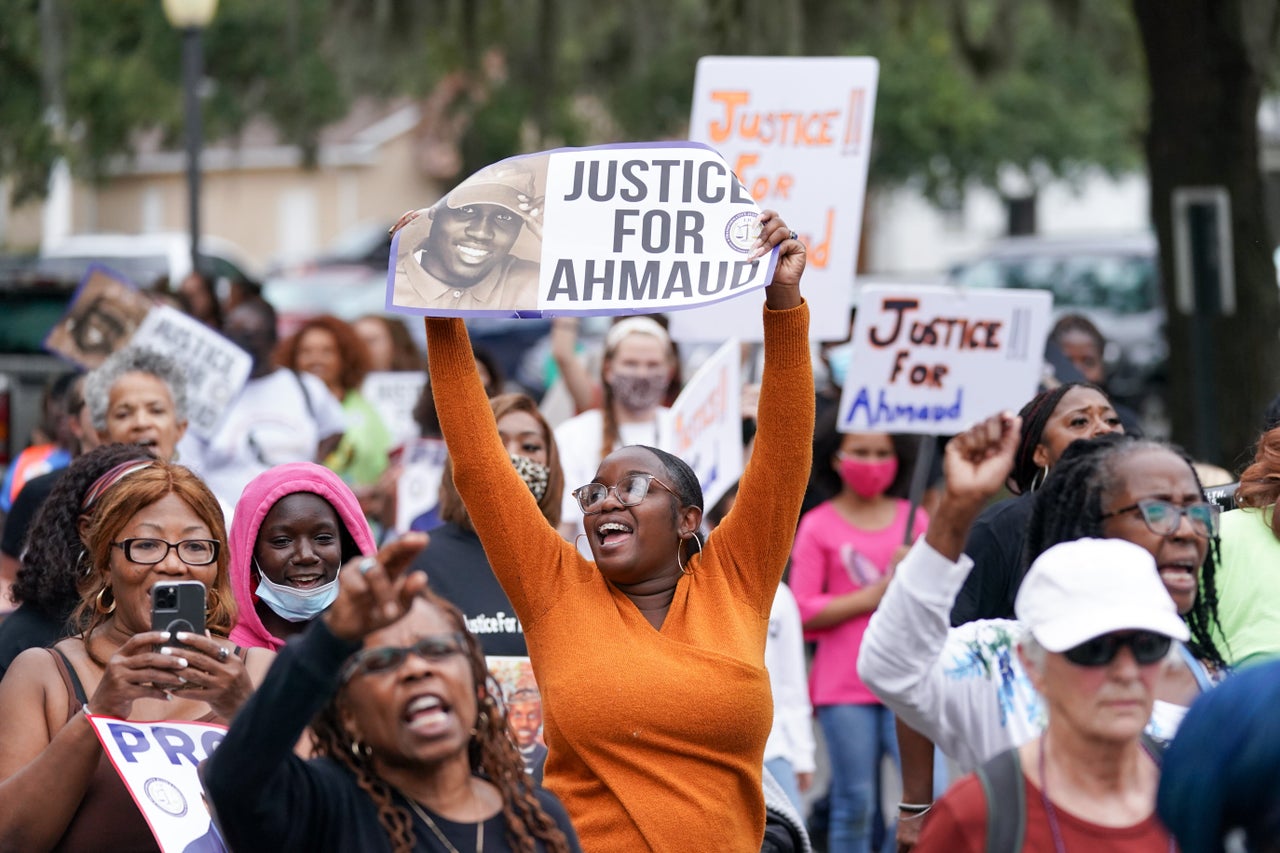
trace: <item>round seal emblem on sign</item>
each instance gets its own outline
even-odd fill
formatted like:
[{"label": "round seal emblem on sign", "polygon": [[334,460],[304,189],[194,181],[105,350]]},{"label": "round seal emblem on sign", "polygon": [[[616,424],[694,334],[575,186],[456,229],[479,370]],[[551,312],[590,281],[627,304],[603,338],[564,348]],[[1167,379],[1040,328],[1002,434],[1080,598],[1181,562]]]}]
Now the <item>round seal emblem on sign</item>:
[{"label": "round seal emblem on sign", "polygon": [[758,223],[759,213],[749,211],[739,213],[730,218],[725,228],[724,235],[727,244],[733,249],[743,254],[748,254],[752,245],[760,234],[761,229]]},{"label": "round seal emblem on sign", "polygon": [[150,801],[164,812],[174,817],[181,817],[186,814],[188,807],[186,799],[179,788],[167,780],[156,776],[147,780],[143,786],[144,792]]}]

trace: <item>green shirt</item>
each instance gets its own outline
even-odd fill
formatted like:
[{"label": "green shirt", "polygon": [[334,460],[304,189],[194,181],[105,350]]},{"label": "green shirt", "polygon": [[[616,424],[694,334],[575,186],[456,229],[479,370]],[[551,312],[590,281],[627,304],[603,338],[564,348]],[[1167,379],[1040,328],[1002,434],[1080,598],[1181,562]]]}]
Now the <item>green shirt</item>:
[{"label": "green shirt", "polygon": [[358,390],[350,390],[343,399],[342,406],[347,424],[346,430],[338,446],[324,461],[325,466],[337,473],[343,480],[353,487],[374,485],[386,467],[392,444],[391,436],[378,413]]},{"label": "green shirt", "polygon": [[1214,637],[1230,664],[1237,665],[1249,658],[1280,655],[1280,543],[1270,525],[1274,506],[1262,510],[1245,508],[1225,512],[1221,518],[1221,562],[1217,569],[1215,581],[1218,598],[1218,615],[1226,642],[1221,642],[1222,637]]}]

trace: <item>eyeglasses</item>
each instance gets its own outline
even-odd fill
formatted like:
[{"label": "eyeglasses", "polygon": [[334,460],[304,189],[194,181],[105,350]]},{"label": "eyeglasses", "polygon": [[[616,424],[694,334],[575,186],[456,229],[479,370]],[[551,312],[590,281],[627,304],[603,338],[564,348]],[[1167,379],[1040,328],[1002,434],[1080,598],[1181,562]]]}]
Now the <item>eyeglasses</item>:
[{"label": "eyeglasses", "polygon": [[1150,531],[1156,535],[1165,536],[1171,535],[1180,527],[1181,518],[1185,515],[1197,535],[1209,537],[1217,535],[1218,521],[1221,511],[1220,505],[1207,502],[1197,502],[1182,506],[1161,499],[1142,499],[1133,504],[1102,515],[1102,519],[1108,518],[1137,510]]},{"label": "eyeglasses", "polygon": [[358,675],[376,674],[389,672],[399,667],[411,653],[433,663],[438,663],[452,656],[467,654],[466,638],[461,632],[426,636],[409,646],[387,646],[363,650],[352,655],[343,666],[340,675],[340,682],[344,684]]},{"label": "eyeglasses", "polygon": [[574,490],[573,494],[585,515],[599,513],[608,495],[612,491],[623,506],[633,506],[638,504],[647,496],[651,483],[656,483],[675,496],[675,491],[651,474],[632,474],[622,478],[613,487],[598,483],[589,483]]},{"label": "eyeglasses", "polygon": [[157,564],[165,560],[171,549],[177,551],[179,559],[187,565],[196,566],[208,565],[215,562],[219,554],[220,542],[212,539],[191,539],[173,543],[157,538],[132,538],[117,542],[112,542],[112,546],[124,550],[125,558],[134,563],[148,565]]},{"label": "eyeglasses", "polygon": [[1137,664],[1144,666],[1154,664],[1164,659],[1171,648],[1172,639],[1168,636],[1148,631],[1138,631],[1127,633],[1113,633],[1099,636],[1067,650],[1063,654],[1067,660],[1077,665],[1087,667],[1099,667],[1109,665],[1122,647],[1129,647]]}]

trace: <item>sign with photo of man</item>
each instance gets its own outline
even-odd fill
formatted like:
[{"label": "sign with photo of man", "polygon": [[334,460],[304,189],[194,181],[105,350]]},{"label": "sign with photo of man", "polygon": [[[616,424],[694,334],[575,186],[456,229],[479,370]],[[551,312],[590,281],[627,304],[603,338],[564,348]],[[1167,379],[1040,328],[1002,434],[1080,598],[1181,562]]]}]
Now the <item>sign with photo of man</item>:
[{"label": "sign with photo of man", "polygon": [[717,152],[699,143],[669,142],[563,149],[511,158],[482,169],[408,223],[396,234],[388,276],[387,309],[401,313],[440,316],[497,316],[546,317],[566,315],[627,314],[687,309],[719,302],[765,286],[771,279],[775,253],[754,257],[760,209]]}]

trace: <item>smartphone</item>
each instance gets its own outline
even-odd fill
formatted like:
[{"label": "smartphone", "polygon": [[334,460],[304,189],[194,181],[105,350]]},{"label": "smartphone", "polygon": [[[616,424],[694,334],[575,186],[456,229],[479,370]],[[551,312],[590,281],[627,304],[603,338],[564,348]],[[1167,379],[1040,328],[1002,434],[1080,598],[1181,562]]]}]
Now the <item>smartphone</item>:
[{"label": "smartphone", "polygon": [[206,588],[201,581],[158,582],[151,590],[152,609],[151,618],[151,628],[155,631],[164,631],[169,633],[168,643],[178,645],[175,633],[181,631],[203,634],[205,630],[206,610]]}]

